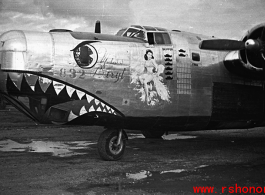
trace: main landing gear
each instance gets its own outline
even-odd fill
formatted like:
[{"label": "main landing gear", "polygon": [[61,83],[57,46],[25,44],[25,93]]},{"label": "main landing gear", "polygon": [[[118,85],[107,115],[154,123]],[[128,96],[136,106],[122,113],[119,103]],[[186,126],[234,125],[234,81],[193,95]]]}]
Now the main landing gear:
[{"label": "main landing gear", "polygon": [[98,140],[98,151],[101,158],[105,160],[112,161],[118,160],[121,159],[124,153],[126,145],[126,142],[128,138],[124,130],[108,129],[101,133],[101,135]]}]

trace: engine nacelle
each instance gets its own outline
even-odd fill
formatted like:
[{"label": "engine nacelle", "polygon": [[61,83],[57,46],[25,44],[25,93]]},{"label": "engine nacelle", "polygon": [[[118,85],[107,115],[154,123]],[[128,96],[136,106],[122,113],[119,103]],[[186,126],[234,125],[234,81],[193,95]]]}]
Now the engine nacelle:
[{"label": "engine nacelle", "polygon": [[[247,50],[245,49],[237,51],[233,51],[229,53],[226,57],[224,62],[227,69],[235,74],[249,78],[256,79],[264,79],[262,68],[262,63],[264,63],[264,59],[263,58],[260,51],[254,48],[253,49],[251,45],[249,45]],[[260,39],[264,26],[265,28],[265,23],[257,25],[248,31],[246,33],[242,38],[241,41],[245,42],[247,44],[245,45],[251,44],[253,44],[253,47],[257,47],[255,46],[259,45],[251,42],[258,42],[256,41]]]}]

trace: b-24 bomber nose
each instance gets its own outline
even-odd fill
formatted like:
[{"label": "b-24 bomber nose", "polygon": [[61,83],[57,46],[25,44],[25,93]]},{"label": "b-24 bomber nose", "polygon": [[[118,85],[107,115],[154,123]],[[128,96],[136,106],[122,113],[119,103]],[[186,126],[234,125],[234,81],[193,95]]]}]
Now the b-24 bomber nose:
[{"label": "b-24 bomber nose", "polygon": [[26,39],[23,32],[21,31],[9,31],[5,33],[3,33],[0,37],[0,44],[1,60],[0,65],[1,63],[1,69],[4,70],[25,70],[26,68],[26,52],[27,50]]}]

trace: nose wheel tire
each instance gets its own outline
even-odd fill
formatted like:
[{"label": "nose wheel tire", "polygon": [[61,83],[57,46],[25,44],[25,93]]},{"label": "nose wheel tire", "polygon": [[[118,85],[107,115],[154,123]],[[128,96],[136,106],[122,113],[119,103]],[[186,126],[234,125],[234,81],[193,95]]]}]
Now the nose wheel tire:
[{"label": "nose wheel tire", "polygon": [[118,142],[119,132],[118,130],[117,130],[110,129],[103,131],[98,140],[98,151],[101,158],[105,160],[112,161],[118,160],[121,159],[124,153],[126,145],[126,140],[124,135],[122,133],[122,136],[119,144]]}]

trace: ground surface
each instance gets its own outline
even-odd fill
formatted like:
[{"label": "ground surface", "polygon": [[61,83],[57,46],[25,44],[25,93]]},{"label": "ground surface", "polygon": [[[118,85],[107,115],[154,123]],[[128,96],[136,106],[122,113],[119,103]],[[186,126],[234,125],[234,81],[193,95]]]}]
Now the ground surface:
[{"label": "ground surface", "polygon": [[130,138],[127,145],[125,154],[122,160],[115,162],[102,161],[98,156],[96,142],[103,129],[98,127],[86,127],[48,126],[36,125],[11,107],[4,111],[0,111],[0,195],[84,195],[111,194],[127,195],[138,194],[195,194],[194,187],[214,187],[212,192],[198,193],[197,194],[250,194],[264,194],[265,178],[265,128],[258,128],[242,130],[232,130],[189,132],[181,132],[172,140],[159,140],[143,139],[139,134],[135,135],[128,131]]}]

